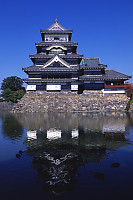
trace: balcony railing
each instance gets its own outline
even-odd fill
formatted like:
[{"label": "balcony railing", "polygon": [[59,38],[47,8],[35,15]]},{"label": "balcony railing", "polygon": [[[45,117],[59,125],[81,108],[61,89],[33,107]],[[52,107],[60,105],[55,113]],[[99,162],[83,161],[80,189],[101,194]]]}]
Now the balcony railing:
[{"label": "balcony railing", "polygon": [[112,88],[126,88],[130,86],[128,84],[116,85],[106,85],[105,83],[105,89]]}]

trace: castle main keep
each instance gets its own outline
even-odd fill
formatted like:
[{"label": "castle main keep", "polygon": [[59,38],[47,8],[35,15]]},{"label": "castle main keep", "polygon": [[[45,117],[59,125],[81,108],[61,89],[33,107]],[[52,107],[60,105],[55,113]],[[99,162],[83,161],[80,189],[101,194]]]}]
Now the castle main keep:
[{"label": "castle main keep", "polygon": [[98,58],[85,58],[77,53],[77,48],[78,44],[71,41],[72,34],[72,30],[68,30],[62,26],[58,23],[57,18],[53,24],[48,29],[40,30],[42,39],[43,42],[35,43],[37,50],[36,55],[30,55],[30,59],[33,61],[33,65],[29,67],[23,68],[23,71],[28,74],[28,78],[23,81],[28,84],[27,91],[34,91],[38,90],[43,91],[75,91],[80,94],[85,90],[101,90],[105,93],[124,93],[124,82],[132,77],[121,73],[114,70],[107,70],[107,65],[101,64],[100,59]]}]

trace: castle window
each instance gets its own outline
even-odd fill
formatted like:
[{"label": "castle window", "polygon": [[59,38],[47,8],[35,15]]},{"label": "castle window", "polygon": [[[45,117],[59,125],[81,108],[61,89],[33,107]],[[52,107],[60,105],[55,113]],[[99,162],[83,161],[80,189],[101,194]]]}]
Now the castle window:
[{"label": "castle window", "polygon": [[54,37],[54,40],[59,40],[59,37]]}]

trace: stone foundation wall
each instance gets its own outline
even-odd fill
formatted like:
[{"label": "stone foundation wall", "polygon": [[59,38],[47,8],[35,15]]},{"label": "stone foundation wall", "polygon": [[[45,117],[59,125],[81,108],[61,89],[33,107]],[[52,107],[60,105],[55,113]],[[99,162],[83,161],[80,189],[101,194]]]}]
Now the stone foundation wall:
[{"label": "stone foundation wall", "polygon": [[5,102],[0,102],[0,111],[8,111],[12,110],[12,109],[14,105],[12,102],[8,102],[4,101]]},{"label": "stone foundation wall", "polygon": [[125,111],[126,109],[127,103],[129,100],[125,94],[104,94],[100,91],[86,91],[82,94],[78,94],[75,92],[58,92],[60,93],[52,92],[30,92],[26,93],[22,99],[14,106],[11,112],[21,113],[30,112],[96,112],[117,111]]}]

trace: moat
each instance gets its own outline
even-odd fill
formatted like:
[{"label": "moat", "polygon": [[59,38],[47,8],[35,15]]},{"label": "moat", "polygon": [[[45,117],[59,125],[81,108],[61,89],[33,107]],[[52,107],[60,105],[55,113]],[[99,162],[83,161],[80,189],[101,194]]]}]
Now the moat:
[{"label": "moat", "polygon": [[52,200],[57,199],[61,200],[74,199],[79,200],[85,197],[88,199],[132,199],[133,177],[133,115],[119,112],[107,113],[52,113],[32,113],[22,114],[0,113],[0,197],[5,200],[10,199],[26,199],[43,199]]}]

